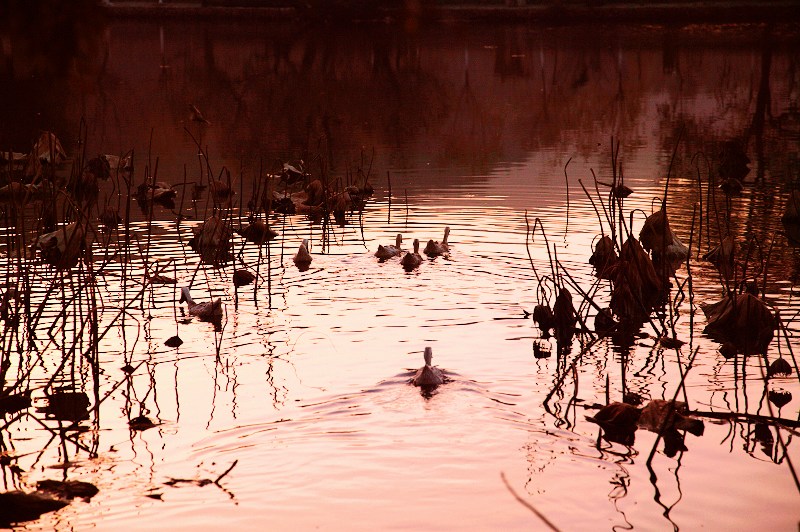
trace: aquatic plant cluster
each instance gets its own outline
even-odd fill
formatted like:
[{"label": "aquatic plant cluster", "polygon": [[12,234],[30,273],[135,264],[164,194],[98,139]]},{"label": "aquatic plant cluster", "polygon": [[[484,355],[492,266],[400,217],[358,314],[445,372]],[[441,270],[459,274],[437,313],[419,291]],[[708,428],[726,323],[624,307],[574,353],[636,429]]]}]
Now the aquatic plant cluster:
[{"label": "aquatic plant cluster", "polygon": [[[251,191],[226,168],[214,172],[207,153],[197,142],[200,176],[172,184],[158,178],[158,160],[133,154],[88,156],[80,151],[87,141],[82,137],[71,156],[54,133],[42,132],[27,153],[0,152],[0,202],[5,224],[5,258],[0,317],[5,325],[2,340],[0,407],[4,429],[30,416],[54,436],[96,457],[99,449],[86,447],[78,436],[87,430],[83,424],[125,379],[102,391],[101,341],[129,321],[131,308],[143,308],[161,284],[175,287],[175,316],[213,323],[218,357],[229,305],[202,276],[205,269],[228,272],[236,306],[242,286],[271,295],[271,242],[281,238],[280,222],[299,214],[322,228],[318,240],[324,254],[331,246],[331,227],[359,223],[373,191],[369,181],[372,166],[366,163],[344,178],[331,179],[320,161],[318,173],[305,161],[283,161],[269,172],[260,171]],[[637,193],[625,184],[618,143],[611,142],[611,183],[592,179],[593,192],[579,182],[595,209],[601,230],[586,258],[594,269],[595,282],[588,288],[561,262],[540,218],[527,225],[526,244],[536,281],[537,305],[526,314],[541,331],[532,348],[535,358],[552,357],[550,338],[555,338],[558,372],[543,405],[548,409],[586,353],[606,337],[626,357],[638,339],[652,338],[661,349],[674,350],[681,377],[671,399],[652,399],[625,392],[619,401],[585,405],[587,419],[601,427],[604,441],[633,447],[638,428],[657,434],[668,457],[686,450],[684,437],[704,434],[704,419],[748,419],[753,414],[708,412],[695,408],[684,385],[698,352],[692,338],[679,338],[676,323],[696,306],[691,272],[699,261],[713,264],[719,275],[720,299],[696,302],[706,316],[705,334],[719,342],[719,352],[737,365],[749,357],[763,358],[765,388],[773,377],[797,374],[789,322],[764,299],[772,242],[742,241],[731,231],[732,200],[741,193],[750,160],[736,142],[726,143],[701,180],[698,174],[698,201],[688,240],[684,243],[672,229],[668,210],[669,172],[660,203],[635,231],[636,213],[626,209],[626,198]],[[0,525],[25,521],[66,506],[73,498],[91,499],[98,489],[87,482],[45,480],[32,491],[12,490],[0,494]],[[189,285],[177,288],[176,262],[151,256],[151,238],[160,229],[153,210],[170,213],[181,249],[200,258]],[[418,238],[406,250],[400,233],[393,244],[379,245],[374,258],[413,273],[429,259],[450,255],[449,226],[440,241],[429,240],[423,248]],[[424,348],[424,365],[406,380],[429,399],[437,388],[452,382],[447,372],[433,365],[431,347]],[[797,428],[798,422],[772,412],[752,420],[775,429],[786,463],[795,474],[780,431]],[[143,397],[126,412],[130,431],[143,431],[159,425],[148,414]],[[311,239],[286,244],[296,250],[291,260],[299,271],[309,271],[315,258]],[[794,191],[782,220],[789,235],[800,221],[800,195]],[[550,271],[541,274],[529,250],[543,237]],[[20,480],[26,474],[16,463],[20,457],[2,447],[0,461]],[[236,466],[236,461],[214,479],[172,479],[172,483],[218,484]],[[792,400],[791,393],[770,388],[768,402],[779,409]],[[203,128],[209,124],[198,108],[189,105],[190,121]],[[100,282],[119,284],[111,302],[99,287]],[[179,347],[184,341],[177,335],[157,340],[170,349]],[[44,367],[49,381],[32,387],[30,377]],[[134,208],[145,218],[144,230],[134,230]],[[184,201],[191,201],[197,220],[188,220]],[[779,356],[768,359],[768,349],[780,342]],[[122,369],[128,377],[139,368],[127,363]],[[258,249],[255,262],[243,249]],[[191,235],[184,243],[181,230],[189,227]],[[145,167],[139,181],[134,169]]]},{"label": "aquatic plant cluster", "polygon": [[[671,457],[685,450],[684,434],[703,435],[703,418],[756,421],[772,442],[769,426],[775,426],[782,453],[799,490],[800,484],[780,431],[790,432],[799,425],[796,419],[781,418],[776,411],[792,400],[791,392],[769,385],[771,380],[797,375],[796,344],[791,329],[796,316],[785,318],[765,298],[772,246],[784,234],[775,234],[771,242],[762,242],[751,236],[744,243],[732,231],[736,197],[742,194],[744,177],[750,172],[750,161],[738,141],[728,141],[697,176],[697,191],[688,243],[684,243],[670,227],[668,204],[672,163],[665,180],[663,195],[651,214],[626,210],[625,199],[636,192],[624,184],[623,166],[619,159],[619,143],[611,139],[611,183],[599,181],[592,170],[591,191],[579,180],[582,190],[594,208],[600,227],[589,260],[597,281],[585,289],[558,259],[556,245],[551,247],[541,219],[528,224],[528,247],[541,234],[549,256],[550,273],[540,275],[531,257],[531,265],[538,281],[538,303],[529,315],[541,331],[541,339],[534,342],[534,353],[537,358],[551,357],[548,338],[555,336],[559,357],[567,357],[573,350],[573,338],[580,337],[581,351],[565,367],[545,400],[546,410],[555,395],[561,395],[565,381],[596,343],[607,338],[620,351],[623,363],[639,340],[652,337],[657,347],[675,352],[680,377],[669,400],[647,398],[626,391],[624,368],[622,378],[623,396],[613,402],[606,390],[606,404],[585,405],[587,409],[598,411],[585,418],[601,426],[603,440],[632,447],[638,427],[655,432],[664,444],[664,454]],[[750,418],[750,414],[737,412],[720,413],[693,409],[684,383],[699,351],[695,337],[695,328],[690,324],[689,337],[679,338],[676,325],[683,316],[692,316],[697,306],[706,317],[702,333],[717,342],[720,355],[745,369],[747,357],[759,357],[770,415]],[[699,263],[711,263],[716,270],[720,288],[720,300],[696,300],[691,281]],[[796,233],[798,192],[792,192],[782,219],[787,239]],[[635,224],[641,214],[645,217],[637,234]],[[656,450],[655,445],[648,458],[648,468]],[[577,309],[572,293],[579,294]],[[704,238],[709,251],[702,253]],[[688,345],[689,355],[682,349]]]},{"label": "aquatic plant cluster", "polygon": [[[0,317],[4,324],[0,360],[0,410],[3,430],[32,415],[42,426],[84,450],[78,436],[86,430],[82,424],[124,380],[113,385],[111,391],[101,395],[101,342],[111,332],[128,326],[130,308],[145,308],[158,286],[177,284],[175,259],[166,261],[151,256],[152,236],[158,229],[153,210],[169,213],[176,226],[179,245],[200,258],[188,286],[181,286],[174,310],[189,319],[213,323],[218,357],[227,314],[221,297],[196,302],[195,279],[206,268],[230,271],[230,283],[237,297],[239,288],[252,284],[254,299],[263,285],[271,298],[271,252],[268,244],[280,235],[267,219],[270,214],[302,214],[322,229],[319,241],[325,251],[332,226],[358,219],[372,193],[368,169],[359,168],[344,179],[328,180],[324,173],[313,179],[302,161],[280,163],[274,173],[262,172],[244,207],[244,192],[225,167],[215,175],[205,152],[197,145],[202,163],[198,180],[169,183],[158,179],[158,159],[147,161],[140,183],[134,176],[139,163],[134,153],[88,156],[80,150],[87,142],[82,136],[74,153],[68,153],[55,133],[42,131],[28,153],[0,152],[0,206],[6,227]],[[72,497],[91,498],[97,492],[47,480],[30,493],[18,490],[0,493],[0,526],[36,518],[42,513],[62,508]],[[131,410],[128,425],[133,432],[155,427],[142,400],[137,414]],[[18,456],[3,447],[0,451],[1,464],[18,476],[24,473],[16,464]],[[301,271],[307,270],[312,259],[305,239],[293,261]],[[98,285],[111,279],[119,281],[116,301],[107,300]],[[190,121],[203,127],[209,123],[195,106],[189,105]],[[32,387],[32,376],[45,366],[48,381]],[[179,347],[184,341],[177,335],[161,340],[169,349]],[[145,220],[143,232],[134,230],[135,208]],[[202,213],[199,220],[188,220],[184,200],[192,202],[191,212]],[[245,247],[258,248],[257,260],[248,262]],[[128,363],[123,369],[128,379],[137,369]],[[190,225],[191,237],[184,242],[180,232]]]}]

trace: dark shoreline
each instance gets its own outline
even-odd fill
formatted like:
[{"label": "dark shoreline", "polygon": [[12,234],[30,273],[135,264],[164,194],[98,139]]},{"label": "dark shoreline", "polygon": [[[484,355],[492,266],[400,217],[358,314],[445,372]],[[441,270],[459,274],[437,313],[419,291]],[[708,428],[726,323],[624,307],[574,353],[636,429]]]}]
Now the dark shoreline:
[{"label": "dark shoreline", "polygon": [[[750,1],[725,3],[719,2],[658,3],[620,3],[597,5],[582,3],[513,7],[499,6],[434,6],[413,13],[403,9],[377,7],[370,11],[368,18],[357,15],[350,17],[346,11],[339,19],[392,21],[413,18],[429,22],[483,22],[564,24],[597,22],[605,24],[622,23],[656,24],[663,25],[706,23],[793,23],[799,21],[797,4],[793,2],[777,1],[758,3]],[[248,7],[189,4],[157,4],[126,2],[101,2],[101,8],[108,17],[119,18],[221,19],[254,19],[274,21],[328,19],[335,15],[331,9],[321,13],[313,9],[306,10],[294,7]]]}]

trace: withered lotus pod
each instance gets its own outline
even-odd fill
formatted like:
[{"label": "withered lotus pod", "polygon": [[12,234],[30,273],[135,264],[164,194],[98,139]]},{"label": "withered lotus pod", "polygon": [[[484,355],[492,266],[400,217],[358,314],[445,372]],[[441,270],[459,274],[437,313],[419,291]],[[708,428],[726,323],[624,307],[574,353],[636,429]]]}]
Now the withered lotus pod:
[{"label": "withered lotus pod", "polygon": [[784,358],[780,357],[774,361],[770,364],[767,370],[767,377],[782,376],[787,376],[791,375],[792,371],[792,367]]},{"label": "withered lotus pod", "polygon": [[235,195],[235,191],[231,188],[229,181],[223,180],[211,180],[210,185],[210,189],[213,200],[220,203],[226,201]]},{"label": "withered lotus pod", "polygon": [[770,402],[779,408],[781,408],[787,404],[792,400],[792,396],[791,392],[784,390],[778,389],[768,391],[768,398]]},{"label": "withered lotus pod", "polygon": [[117,209],[109,206],[104,209],[100,216],[100,221],[102,225],[102,230],[105,232],[110,232],[117,228],[122,221],[122,220],[118,213]]},{"label": "withered lotus pod", "polygon": [[612,267],[618,262],[618,257],[614,248],[614,243],[609,236],[605,235],[598,240],[593,253],[588,262],[595,268],[595,274],[597,278],[611,280],[612,278]]},{"label": "withered lotus pod", "polygon": [[549,306],[545,304],[539,304],[534,307],[532,315],[532,319],[543,332],[548,331],[556,326],[556,321],[553,312]]},{"label": "withered lotus pod", "polygon": [[629,196],[633,193],[632,189],[623,184],[618,184],[612,187],[612,193],[616,198],[623,199]]},{"label": "withered lotus pod", "polygon": [[601,336],[607,336],[613,332],[617,328],[617,323],[614,319],[610,308],[600,310],[595,317],[595,331]]},{"label": "withered lotus pod", "polygon": [[639,239],[643,248],[647,251],[655,250],[662,251],[672,242],[672,233],[668,219],[665,210],[662,208],[647,217],[639,234]]},{"label": "withered lotus pod", "polygon": [[777,325],[773,314],[761,299],[751,293],[743,293],[738,295],[731,295],[716,303],[708,305],[701,305],[708,322],[704,330],[711,337],[721,342],[730,342],[735,346],[736,350],[746,356],[765,353],[773,337]]}]

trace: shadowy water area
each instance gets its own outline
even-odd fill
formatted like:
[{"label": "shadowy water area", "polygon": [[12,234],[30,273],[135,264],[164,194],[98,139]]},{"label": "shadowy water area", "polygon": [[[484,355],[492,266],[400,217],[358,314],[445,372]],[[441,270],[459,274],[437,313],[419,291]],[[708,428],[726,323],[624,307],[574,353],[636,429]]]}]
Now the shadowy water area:
[{"label": "shadowy water area", "polygon": [[[63,14],[34,32],[23,15],[0,21],[0,320],[0,498],[16,491],[57,503],[23,518],[0,514],[0,524],[33,530],[345,529],[350,530],[613,530],[796,530],[800,521],[798,353],[800,349],[800,160],[800,29],[794,24],[644,26],[367,23],[344,27],[297,22],[112,19],[88,9]],[[614,260],[592,256],[607,235]],[[653,264],[653,294],[645,285],[643,263]],[[397,244],[402,249],[380,260],[375,250]],[[659,212],[670,219],[647,236]],[[418,238],[420,264],[408,262]]]}]

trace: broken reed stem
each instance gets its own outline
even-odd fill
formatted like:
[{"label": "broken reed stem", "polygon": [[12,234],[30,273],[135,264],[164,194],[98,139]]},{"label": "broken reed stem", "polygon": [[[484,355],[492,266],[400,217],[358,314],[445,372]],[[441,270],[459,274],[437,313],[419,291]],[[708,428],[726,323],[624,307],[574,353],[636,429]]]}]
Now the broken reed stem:
[{"label": "broken reed stem", "polygon": [[529,260],[532,269],[537,280],[537,284],[541,285],[542,280],[534,264],[530,250],[529,244],[530,240],[531,230],[528,218],[528,213],[526,209],[524,216],[526,227],[526,250]]},{"label": "broken reed stem", "polygon": [[501,472],[500,476],[506,487],[515,499],[521,504],[527,508],[532,512],[551,530],[555,532],[559,532],[559,529],[534,507],[529,503],[520,497],[511,486],[506,478],[505,474]]},{"label": "broken reed stem", "polygon": [[221,474],[214,480],[214,484],[215,484],[219,485],[220,481],[233,470],[233,469],[238,463],[238,459],[237,459]]},{"label": "broken reed stem", "polygon": [[605,236],[604,231],[603,225],[604,225],[598,209],[593,199],[584,185],[581,179],[577,180],[587,197],[591,203],[599,222],[601,232],[601,236]]}]

